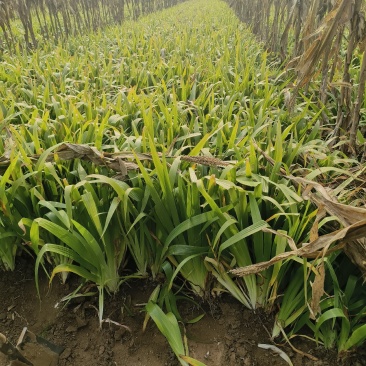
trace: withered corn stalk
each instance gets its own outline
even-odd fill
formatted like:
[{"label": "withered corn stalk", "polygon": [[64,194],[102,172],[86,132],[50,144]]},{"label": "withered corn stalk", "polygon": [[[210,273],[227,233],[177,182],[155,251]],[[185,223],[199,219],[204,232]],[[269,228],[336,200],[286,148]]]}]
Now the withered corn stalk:
[{"label": "withered corn stalk", "polygon": [[[331,133],[328,137],[334,137],[333,144],[339,141],[339,137],[346,135],[349,140],[349,152],[356,154],[356,137],[359,126],[361,109],[363,104],[366,78],[366,60],[365,56],[366,42],[365,14],[366,2],[362,0],[238,0],[229,2],[238,15],[240,19],[250,25],[253,31],[266,45],[269,49],[277,53],[284,61],[288,61],[288,68],[294,68],[296,75],[296,82],[292,92],[291,108],[300,88],[307,86],[311,81],[320,80],[318,88],[320,104],[327,106],[329,94],[333,94],[337,102],[335,121],[331,127]],[[359,60],[360,68],[355,77],[351,77],[352,62]],[[323,113],[322,123],[329,123],[329,117]]]},{"label": "withered corn stalk", "polygon": [[[116,172],[117,176],[114,178],[122,179],[127,175],[129,170],[138,170],[138,165],[130,160],[152,160],[151,154],[130,152],[104,153],[99,151],[94,147],[86,145],[67,143],[62,143],[54,153],[50,153],[44,157],[46,162],[53,162],[59,160],[68,160],[79,159],[84,161],[91,162],[97,166],[104,166]],[[217,167],[224,167],[235,163],[235,161],[224,161],[213,157],[180,155],[179,157],[182,161],[186,161],[195,164]],[[8,168],[14,158],[14,157],[7,156],[10,154],[5,154],[0,157],[0,171]],[[43,157],[40,154],[26,157],[35,163]],[[175,156],[171,158],[178,158]]]},{"label": "withered corn stalk", "polygon": [[[9,51],[13,51],[24,42],[28,48],[36,48],[40,40],[55,40],[56,44],[61,39],[74,35],[80,34],[84,31],[89,30],[95,30],[109,25],[123,22],[126,17],[125,10],[128,10],[128,16],[136,20],[140,15],[151,13],[155,11],[175,5],[182,0],[67,0],[63,1],[55,0],[4,0],[0,2],[0,50],[5,47]],[[21,22],[24,33],[24,39],[18,38],[14,35],[20,33],[17,29],[20,25],[13,21],[18,18]],[[2,37],[5,41],[1,44]]]}]

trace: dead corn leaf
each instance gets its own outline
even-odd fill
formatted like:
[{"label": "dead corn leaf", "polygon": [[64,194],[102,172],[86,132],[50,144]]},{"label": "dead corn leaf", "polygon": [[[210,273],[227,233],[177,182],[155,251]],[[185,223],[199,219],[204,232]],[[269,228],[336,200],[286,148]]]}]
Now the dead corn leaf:
[{"label": "dead corn leaf", "polygon": [[[316,190],[317,194],[311,193],[308,194],[308,198],[319,207],[322,207],[329,215],[337,217],[343,226],[347,227],[362,221],[366,219],[366,209],[343,204],[336,202],[334,198],[331,198],[331,191],[327,190],[321,185],[319,183],[315,183],[302,178],[289,177],[293,180],[303,185],[309,185]],[[351,260],[362,272],[366,277],[366,238],[361,236],[356,238],[354,242],[348,241],[345,243],[344,250],[346,254]]]},{"label": "dead corn leaf", "polygon": [[[66,160],[79,159],[91,162],[96,165],[101,166],[105,166],[117,172],[118,179],[123,179],[129,170],[138,170],[138,165],[126,159],[153,160],[150,154],[137,153],[129,151],[125,152],[109,153],[100,152],[94,147],[88,145],[67,143],[62,143],[55,153],[50,153],[45,160],[52,163],[55,159]],[[165,156],[169,159],[173,159],[180,158],[181,160],[196,164],[218,167],[225,167],[236,163],[236,161],[226,161],[213,157],[180,155],[182,156]],[[0,168],[6,168],[11,164],[10,157],[5,154],[0,157]],[[40,155],[27,156],[32,162],[36,163],[40,157]],[[159,154],[160,158],[162,155],[160,152]]]},{"label": "dead corn leaf", "polygon": [[321,25],[311,36],[317,36],[317,37],[304,52],[297,67],[298,75],[298,87],[301,87],[310,81],[316,69],[317,64],[324,54],[324,51],[329,50],[332,46],[334,38],[341,27],[344,24],[352,17],[352,7],[354,3],[354,0],[338,0],[334,5],[332,12],[328,13]]},{"label": "dead corn leaf", "polygon": [[[362,220],[345,228],[326,235],[321,236],[317,239],[311,242],[296,250],[279,254],[270,260],[256,264],[231,270],[230,272],[241,277],[246,275],[258,273],[268,268],[279,261],[287,259],[294,256],[311,258],[319,256],[320,252],[326,248],[326,253],[329,247],[336,242],[348,243],[351,245],[358,245],[355,240],[366,237],[366,220]],[[324,252],[323,255],[327,255]]]},{"label": "dead corn leaf", "polygon": [[326,213],[326,212],[323,205],[319,206],[317,207],[319,207],[318,210],[316,217],[316,218],[310,231],[310,242],[315,241],[319,236],[319,231],[318,233],[319,227],[319,223],[321,219],[325,217]]},{"label": "dead corn leaf", "polygon": [[323,259],[319,265],[318,264],[317,270],[318,274],[316,274],[315,279],[313,283],[311,283],[312,291],[312,298],[309,306],[310,314],[310,318],[314,320],[316,319],[316,315],[321,312],[320,311],[320,301],[324,293],[325,270],[324,267],[324,261]]}]

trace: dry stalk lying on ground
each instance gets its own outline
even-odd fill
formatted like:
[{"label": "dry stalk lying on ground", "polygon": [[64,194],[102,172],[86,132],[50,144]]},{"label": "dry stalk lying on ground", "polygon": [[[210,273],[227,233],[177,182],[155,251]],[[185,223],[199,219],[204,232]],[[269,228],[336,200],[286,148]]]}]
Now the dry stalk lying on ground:
[{"label": "dry stalk lying on ground", "polygon": [[[94,164],[98,166],[105,166],[119,173],[114,178],[122,179],[132,170],[138,170],[138,165],[126,159],[153,160],[150,154],[130,152],[107,153],[98,151],[96,148],[88,145],[75,144],[69,143],[62,143],[54,153],[50,153],[46,158],[46,161],[51,162],[57,161],[57,159],[66,160],[80,159]],[[196,164],[219,167],[225,167],[236,162],[234,161],[224,161],[213,157],[197,156],[190,156],[182,155],[178,157],[182,160]],[[0,168],[5,169],[11,164],[11,157],[4,155],[0,157]],[[36,163],[41,157],[41,155],[34,155],[27,158]],[[177,158],[177,156],[167,156],[167,158]]]}]

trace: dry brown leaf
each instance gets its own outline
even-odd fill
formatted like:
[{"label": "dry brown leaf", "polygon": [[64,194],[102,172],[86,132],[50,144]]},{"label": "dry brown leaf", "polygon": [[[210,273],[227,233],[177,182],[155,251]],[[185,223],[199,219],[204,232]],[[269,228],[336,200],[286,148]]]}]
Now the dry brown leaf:
[{"label": "dry brown leaf", "polygon": [[50,155],[47,160],[49,161],[53,161],[56,155],[60,159],[64,160],[79,159],[92,162],[96,165],[101,166],[106,166],[111,169],[117,172],[120,179],[128,174],[128,170],[137,170],[138,166],[134,163],[122,160],[122,159],[119,155],[115,156],[112,154],[104,154],[98,150],[94,147],[87,145],[64,143],[58,149],[55,153]]},{"label": "dry brown leaf", "polygon": [[210,166],[219,167],[224,167],[237,162],[231,161],[224,161],[213,157],[199,156],[187,156],[183,155],[179,157],[182,159],[180,160],[182,160],[193,163],[198,164]]},{"label": "dry brown leaf", "polygon": [[[330,195],[330,191],[320,184],[314,181],[308,180],[304,178],[299,177],[295,177],[291,175],[287,177],[292,180],[292,181],[302,185],[304,188],[304,194],[305,192],[308,197],[310,193],[310,190],[314,188],[320,194],[329,201],[333,201],[334,200]],[[311,189],[307,188],[310,186]]]},{"label": "dry brown leaf", "polygon": [[[301,178],[289,177],[294,181],[306,187],[310,186],[316,190],[317,194],[313,194],[309,193],[308,196],[311,201],[319,207],[323,207],[329,215],[337,217],[344,227],[366,220],[366,209],[338,203],[329,195],[330,191],[325,189],[323,186],[317,183]],[[348,242],[344,245],[344,250],[346,254],[358,267],[362,271],[365,276],[366,274],[366,237],[358,237],[354,243]]]},{"label": "dry brown leaf", "polygon": [[319,223],[321,219],[325,217],[326,213],[324,206],[320,205],[322,206],[318,206],[318,211],[316,217],[316,218],[310,231],[310,240],[311,242],[316,240],[319,236],[318,229],[319,231]]},{"label": "dry brown leaf", "polygon": [[352,15],[352,7],[354,3],[354,0],[338,0],[331,11],[325,17],[321,25],[311,36],[319,36],[310,44],[310,48],[304,51],[297,68],[298,74],[298,87],[301,87],[307,84],[312,78],[317,65],[320,59],[324,56],[324,52],[332,48],[333,41],[337,33],[340,29],[342,25],[349,21]]},{"label": "dry brown leaf", "polygon": [[277,235],[283,237],[287,239],[287,242],[289,246],[292,250],[297,250],[297,248],[296,244],[293,239],[289,236],[283,233],[273,230],[269,228],[263,228],[262,231],[264,232],[271,233],[275,235]]},{"label": "dry brown leaf", "polygon": [[366,209],[351,206],[334,202],[328,199],[321,195],[312,194],[310,197],[310,200],[319,206],[323,206],[326,211],[331,215],[336,216],[341,221],[344,226],[350,225],[366,219]]},{"label": "dry brown leaf", "polygon": [[[246,275],[258,273],[268,268],[278,262],[295,256],[302,257],[316,257],[320,254],[319,252],[324,250],[328,251],[328,248],[333,244],[339,241],[346,243],[350,243],[350,245],[359,245],[354,241],[366,236],[366,220],[363,220],[345,228],[326,235],[321,236],[314,241],[306,244],[302,247],[296,250],[279,254],[270,260],[252,265],[235,269],[230,271],[234,274],[241,277]],[[322,254],[326,256],[326,252]]]},{"label": "dry brown leaf", "polygon": [[318,313],[320,313],[320,301],[324,293],[325,270],[324,265],[324,260],[321,261],[321,262],[316,269],[317,269],[318,274],[316,274],[314,282],[311,284],[312,290],[312,298],[309,306],[310,316],[311,319],[315,320]]},{"label": "dry brown leaf", "polygon": [[[62,143],[55,153],[50,153],[46,159],[47,162],[53,162],[57,158],[63,160],[79,159],[92,162],[96,165],[105,166],[120,173],[118,175],[126,175],[128,170],[138,170],[138,165],[132,162],[126,161],[126,159],[152,160],[152,156],[149,154],[137,153],[129,151],[125,152],[107,153],[101,152],[94,147],[88,145],[67,143]],[[180,155],[182,156],[166,156],[166,158],[173,159],[180,158],[181,160],[197,164],[218,167],[225,167],[238,162],[236,161],[226,161],[213,157]],[[11,164],[10,159],[5,154],[0,157],[0,167],[5,168]],[[40,155],[27,156],[32,161],[36,163],[40,156]],[[163,154],[159,153],[159,157],[163,157]]]},{"label": "dry brown leaf", "polygon": [[[320,255],[324,256],[329,252],[334,250],[329,247],[338,241],[345,245],[335,248],[338,249],[343,248],[348,257],[357,265],[364,274],[366,274],[366,209],[351,206],[338,203],[330,194],[331,192],[318,183],[301,178],[289,176],[290,179],[304,187],[305,196],[318,206],[319,210],[318,214],[310,234],[310,243],[305,245],[301,248],[280,254],[269,261],[260,263],[250,266],[236,269],[232,271],[235,275],[242,276],[253,273],[258,273],[279,261],[295,256],[312,258]],[[324,215],[325,211],[329,214],[338,218],[345,228],[323,236],[318,237],[317,231],[318,223]],[[311,189],[315,189],[318,194],[310,193]]]}]

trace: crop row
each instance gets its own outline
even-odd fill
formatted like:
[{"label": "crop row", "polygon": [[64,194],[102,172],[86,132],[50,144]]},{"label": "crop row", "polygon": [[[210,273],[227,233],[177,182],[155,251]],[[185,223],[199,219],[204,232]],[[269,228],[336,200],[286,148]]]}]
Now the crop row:
[{"label": "crop row", "polygon": [[[269,261],[274,257],[316,241],[319,235],[332,231],[339,225],[335,217],[324,217],[308,195],[314,181],[330,186],[335,181],[341,182],[341,188],[332,191],[340,199],[356,200],[352,189],[359,165],[336,150],[331,151],[321,137],[319,117],[322,111],[304,95],[290,115],[287,109],[285,85],[290,81],[274,57],[267,53],[223,2],[199,0],[185,3],[120,27],[109,28],[103,35],[91,33],[68,41],[56,47],[49,45],[30,53],[20,52],[15,56],[5,55],[0,67],[0,114],[2,137],[0,141],[0,264],[6,269],[14,269],[15,254],[23,250],[35,258],[36,279],[40,267],[51,268],[51,281],[57,274],[64,283],[71,272],[97,285],[99,300],[99,321],[103,323],[103,304],[106,293],[114,293],[129,278],[164,277],[166,282],[156,288],[147,307],[148,313],[166,336],[182,364],[188,363],[178,327],[177,290],[207,299],[214,294],[229,293],[249,309],[261,308],[278,312],[272,334],[276,338],[284,328],[290,337],[307,326],[314,331],[314,339],[328,347],[337,346],[341,352],[362,343],[366,336],[364,329],[365,292],[356,268],[341,251],[335,251],[324,257],[289,256],[264,270],[237,277],[230,270]],[[324,295],[316,300],[310,284],[323,278],[325,272]],[[176,329],[175,341],[162,324],[169,324]]]}]

